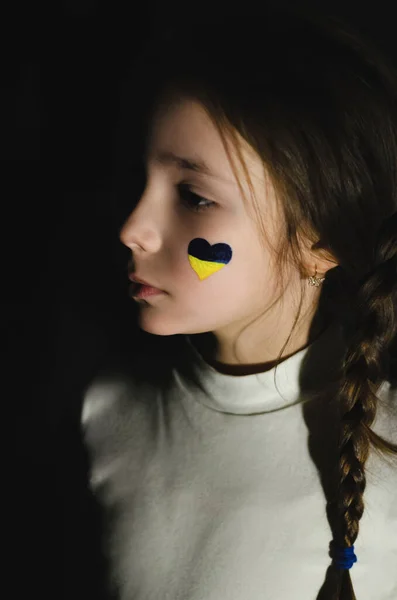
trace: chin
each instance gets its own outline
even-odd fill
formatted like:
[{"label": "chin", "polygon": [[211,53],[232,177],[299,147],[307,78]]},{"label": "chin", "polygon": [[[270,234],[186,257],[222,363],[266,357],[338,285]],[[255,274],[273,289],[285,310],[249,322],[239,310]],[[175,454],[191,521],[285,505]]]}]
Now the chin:
[{"label": "chin", "polygon": [[160,336],[185,335],[205,333],[211,330],[206,327],[191,323],[185,322],[181,319],[174,319],[168,315],[162,314],[153,310],[151,306],[148,305],[141,308],[138,314],[137,320],[139,328],[148,333]]},{"label": "chin", "polygon": [[139,311],[138,318],[138,327],[144,331],[153,335],[164,336],[170,336],[185,333],[181,328],[180,323],[175,322],[171,319],[163,314],[156,314],[152,307],[147,306]]}]

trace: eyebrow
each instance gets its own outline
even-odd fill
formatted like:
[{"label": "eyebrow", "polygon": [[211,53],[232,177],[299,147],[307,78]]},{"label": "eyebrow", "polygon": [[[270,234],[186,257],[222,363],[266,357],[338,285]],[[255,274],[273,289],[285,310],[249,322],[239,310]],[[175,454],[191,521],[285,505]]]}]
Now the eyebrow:
[{"label": "eyebrow", "polygon": [[[172,164],[183,170],[189,170],[221,181],[230,184],[235,185],[234,182],[226,179],[213,172],[207,163],[202,158],[192,158],[182,157],[177,155],[171,151],[164,150],[156,153],[153,158],[156,163],[166,166]],[[145,153],[145,159],[147,160],[149,154]]]}]

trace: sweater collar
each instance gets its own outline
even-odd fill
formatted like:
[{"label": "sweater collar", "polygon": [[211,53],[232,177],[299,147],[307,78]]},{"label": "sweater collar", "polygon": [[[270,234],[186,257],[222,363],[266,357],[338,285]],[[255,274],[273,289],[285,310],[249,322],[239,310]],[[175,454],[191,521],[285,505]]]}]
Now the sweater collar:
[{"label": "sweater collar", "polygon": [[[193,344],[189,336],[185,336],[187,350],[190,354],[195,382],[200,390],[194,396],[200,403],[220,412],[236,414],[254,414],[281,410],[310,398],[313,390],[317,391],[332,381],[344,348],[344,341],[341,326],[334,322],[315,340],[308,346],[289,357],[276,367],[261,373],[238,376],[221,373],[207,363]],[[186,390],[190,387],[184,375],[179,373],[179,382]]]}]

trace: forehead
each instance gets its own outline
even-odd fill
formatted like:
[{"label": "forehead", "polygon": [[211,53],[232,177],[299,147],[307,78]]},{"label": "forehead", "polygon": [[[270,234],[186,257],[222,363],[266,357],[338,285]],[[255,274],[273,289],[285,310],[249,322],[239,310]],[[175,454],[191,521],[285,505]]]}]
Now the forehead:
[{"label": "forehead", "polygon": [[[147,160],[152,160],[161,165],[172,164],[180,168],[190,168],[203,175],[216,178],[237,185],[237,181],[227,153],[224,147],[222,139],[217,129],[204,109],[198,102],[188,99],[181,99],[166,105],[161,105],[154,114],[147,137],[145,151]],[[248,144],[237,134],[241,152],[248,169],[253,184],[261,185],[264,181],[264,174],[263,163]],[[227,140],[229,152],[239,179],[244,188],[245,182],[244,173],[235,149],[231,142]],[[191,163],[190,167],[182,161],[177,159],[185,159]]]}]

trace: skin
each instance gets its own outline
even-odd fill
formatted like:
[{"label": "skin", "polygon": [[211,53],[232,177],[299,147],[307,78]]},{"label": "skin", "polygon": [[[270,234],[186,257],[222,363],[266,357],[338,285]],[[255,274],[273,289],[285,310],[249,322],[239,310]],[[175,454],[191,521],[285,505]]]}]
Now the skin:
[{"label": "skin", "polygon": [[[266,371],[272,367],[292,328],[300,295],[300,275],[291,267],[284,299],[271,306],[280,293],[277,288],[278,274],[270,251],[264,244],[252,209],[245,203],[219,134],[200,104],[186,98],[160,109],[153,118],[148,142],[146,186],[138,203],[120,230],[120,240],[130,251],[135,274],[167,293],[139,302],[139,325],[143,330],[156,335],[188,334],[207,362],[221,372],[240,375]],[[280,225],[273,189],[264,171],[262,162],[252,149],[240,138],[244,158],[248,166],[256,197],[260,200],[268,237],[275,246]],[[190,241],[196,237],[204,238],[211,244],[222,242],[230,245],[234,254],[230,263],[216,273],[201,281],[189,263],[187,249]],[[309,287],[300,322],[283,354],[283,360],[309,345],[309,330],[316,309],[321,288]],[[162,150],[169,150],[182,157],[200,157],[209,164],[216,177],[196,173],[173,164],[161,164],[153,159]],[[309,251],[306,264],[309,273],[323,277],[327,270],[335,266],[335,261],[316,252]],[[182,200],[177,186],[182,183],[190,184],[192,192],[201,197],[190,204]],[[238,176],[249,199],[249,190],[238,162],[234,160]],[[208,205],[208,201],[217,203],[200,212],[195,212],[191,206]],[[322,332],[324,325],[320,323],[313,337]]]}]

